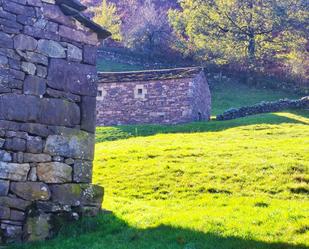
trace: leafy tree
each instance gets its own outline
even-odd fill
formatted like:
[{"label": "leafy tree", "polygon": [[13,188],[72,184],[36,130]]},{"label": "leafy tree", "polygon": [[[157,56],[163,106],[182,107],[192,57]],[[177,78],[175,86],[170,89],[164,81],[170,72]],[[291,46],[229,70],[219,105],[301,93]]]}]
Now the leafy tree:
[{"label": "leafy tree", "polygon": [[193,0],[183,0],[181,3],[182,10],[171,10],[169,14],[169,19],[174,30],[178,37],[180,42],[175,45],[186,54],[194,54],[203,59],[216,61],[216,63],[223,64],[234,62],[247,63],[247,65],[256,66],[258,61],[277,58],[281,56],[289,54],[295,48],[305,47],[307,30],[305,25],[306,17],[308,18],[308,7],[304,0]]},{"label": "leafy tree", "polygon": [[103,0],[102,5],[98,7],[94,7],[89,10],[94,13],[94,18],[93,16],[94,21],[104,27],[112,33],[112,38],[119,41],[122,39],[121,32],[121,19],[119,15],[117,13],[117,8],[115,4],[111,3],[109,3],[105,0]]}]

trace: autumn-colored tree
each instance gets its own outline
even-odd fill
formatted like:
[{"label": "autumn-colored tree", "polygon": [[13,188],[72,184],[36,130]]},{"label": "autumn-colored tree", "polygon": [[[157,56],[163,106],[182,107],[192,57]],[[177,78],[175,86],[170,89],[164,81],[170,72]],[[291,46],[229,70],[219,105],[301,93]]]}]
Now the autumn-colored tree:
[{"label": "autumn-colored tree", "polygon": [[122,39],[121,32],[121,19],[119,15],[117,13],[117,8],[115,4],[111,3],[109,3],[105,0],[103,0],[101,5],[100,6],[91,8],[90,10],[94,15],[93,20],[99,24],[104,27],[112,33],[112,38],[119,41]]},{"label": "autumn-colored tree", "polygon": [[197,57],[207,60],[213,61],[218,64],[226,64],[234,62],[245,64],[245,63],[251,67],[266,59],[277,60],[291,56],[291,53],[304,48],[307,41],[306,36],[307,31],[305,23],[308,16],[308,7],[305,0],[193,0],[182,0],[180,10],[171,10],[169,14],[169,19],[172,26],[179,39],[175,46],[184,53],[189,54],[193,54]]}]

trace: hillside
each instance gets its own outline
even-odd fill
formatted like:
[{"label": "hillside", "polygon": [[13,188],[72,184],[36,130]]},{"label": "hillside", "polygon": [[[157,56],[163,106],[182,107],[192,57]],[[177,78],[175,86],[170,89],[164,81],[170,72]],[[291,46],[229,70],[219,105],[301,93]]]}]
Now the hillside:
[{"label": "hillside", "polygon": [[[85,219],[74,225],[63,228],[60,236],[56,239],[48,242],[12,247],[20,249],[50,249],[54,248],[69,249],[221,249],[308,249],[309,223],[309,201],[308,197],[309,169],[309,112],[285,112],[254,116],[226,122],[213,121],[174,126],[127,126],[98,128],[95,163],[94,182],[107,188],[103,207],[114,212],[91,219]],[[227,108],[256,102],[294,96],[279,91],[251,88],[244,85],[229,82],[216,84],[213,90],[214,114]]]}]

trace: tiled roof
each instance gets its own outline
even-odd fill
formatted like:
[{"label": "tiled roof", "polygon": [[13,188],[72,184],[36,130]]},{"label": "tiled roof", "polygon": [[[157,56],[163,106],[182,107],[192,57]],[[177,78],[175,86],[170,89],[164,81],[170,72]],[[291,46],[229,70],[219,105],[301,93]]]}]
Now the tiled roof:
[{"label": "tiled roof", "polygon": [[200,67],[190,67],[188,68],[180,68],[172,69],[154,70],[140,71],[120,72],[99,72],[98,75],[99,79],[99,83],[111,83],[128,82],[141,81],[164,80],[174,79],[187,78],[193,78],[204,69]]},{"label": "tiled roof", "polygon": [[57,3],[65,15],[74,17],[77,20],[82,24],[98,34],[98,35],[100,39],[104,39],[112,35],[111,34],[111,33],[96,23],[94,22],[82,13],[80,13],[88,8],[82,4],[81,4],[79,0],[56,0],[56,5]]}]

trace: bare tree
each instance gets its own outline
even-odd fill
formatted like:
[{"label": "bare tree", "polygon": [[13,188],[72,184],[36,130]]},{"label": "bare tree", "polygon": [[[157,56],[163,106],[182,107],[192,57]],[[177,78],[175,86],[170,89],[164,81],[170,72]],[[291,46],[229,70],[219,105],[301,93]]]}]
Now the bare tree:
[{"label": "bare tree", "polygon": [[166,10],[162,8],[156,7],[152,0],[147,0],[138,8],[133,9],[132,15],[126,24],[124,38],[126,45],[131,48],[141,50],[149,55],[150,57],[157,53],[165,51],[169,49],[169,44],[171,40],[171,29],[169,24]]}]

